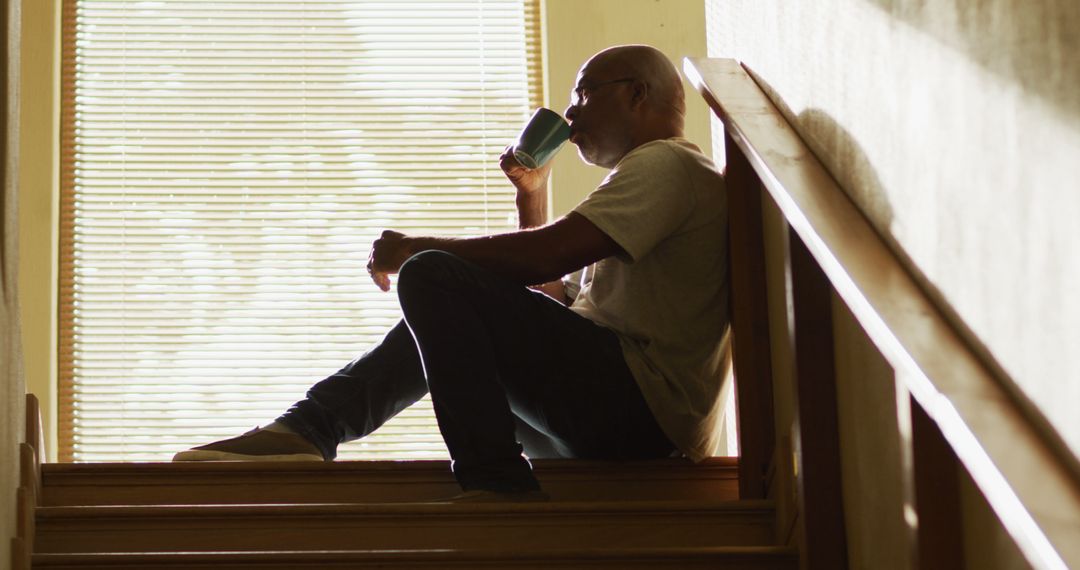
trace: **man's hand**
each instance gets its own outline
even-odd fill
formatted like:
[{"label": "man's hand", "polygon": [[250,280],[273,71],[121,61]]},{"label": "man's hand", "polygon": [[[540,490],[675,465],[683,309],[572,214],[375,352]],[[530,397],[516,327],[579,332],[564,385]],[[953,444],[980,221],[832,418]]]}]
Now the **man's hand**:
[{"label": "man's hand", "polygon": [[529,169],[519,163],[513,155],[512,146],[507,146],[499,159],[500,167],[519,193],[530,194],[543,191],[546,187],[552,165],[551,161],[536,169]]},{"label": "man's hand", "polygon": [[412,240],[403,234],[390,230],[384,230],[379,238],[373,242],[367,266],[367,270],[373,281],[383,292],[388,291],[390,287],[390,275],[397,273],[404,262],[414,254]]},{"label": "man's hand", "polygon": [[552,165],[550,161],[542,167],[535,169],[529,169],[519,163],[513,155],[512,147],[508,146],[500,157],[499,162],[500,167],[517,190],[515,203],[518,211],[519,229],[525,229],[539,227],[544,225],[548,222],[546,188]]}]

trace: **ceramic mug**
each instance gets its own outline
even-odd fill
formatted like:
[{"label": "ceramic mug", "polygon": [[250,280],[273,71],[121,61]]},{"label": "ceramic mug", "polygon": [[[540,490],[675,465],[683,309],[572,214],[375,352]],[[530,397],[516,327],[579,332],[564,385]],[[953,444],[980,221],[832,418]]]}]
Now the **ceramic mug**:
[{"label": "ceramic mug", "polygon": [[512,148],[513,155],[518,162],[527,168],[532,169],[539,168],[549,161],[569,138],[570,134],[570,127],[560,114],[550,109],[539,107],[534,113],[519,135]]}]

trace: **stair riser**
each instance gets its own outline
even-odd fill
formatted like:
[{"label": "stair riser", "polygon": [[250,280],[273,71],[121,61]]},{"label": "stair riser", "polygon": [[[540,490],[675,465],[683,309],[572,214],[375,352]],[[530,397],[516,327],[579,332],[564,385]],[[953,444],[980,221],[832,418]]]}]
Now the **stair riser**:
[{"label": "stair riser", "polygon": [[[449,497],[462,491],[448,474],[441,480],[419,480],[373,481],[369,478],[331,477],[275,480],[271,482],[247,479],[231,480],[221,478],[200,480],[96,482],[92,485],[68,485],[47,487],[43,506],[137,505],[160,504],[184,505],[199,504],[260,504],[344,502],[353,503],[420,502]],[[542,480],[543,488],[554,498],[561,501],[632,500],[641,501],[672,500],[738,500],[737,481],[607,481],[595,480]]]},{"label": "stair riser", "polygon": [[149,505],[154,504],[186,505],[203,504],[272,504],[340,502],[353,503],[429,501],[452,496],[462,491],[450,476],[437,481],[421,481],[379,482],[368,479],[326,477],[301,479],[277,478],[271,482],[246,479],[208,478],[200,480],[114,481],[106,482],[96,481],[90,485],[70,484],[50,486],[43,506]]},{"label": "stair riser", "polygon": [[37,553],[87,552],[220,551],[283,550],[416,549],[456,549],[501,547],[522,549],[612,547],[637,547],[758,546],[772,544],[772,520],[770,514],[722,515],[707,513],[659,513],[651,515],[531,514],[507,514],[480,516],[345,516],[297,517],[286,514],[261,517],[195,517],[62,520],[40,520],[35,548]]},{"label": "stair riser", "polygon": [[[405,463],[400,465],[390,462],[347,462],[297,465],[238,463],[176,464],[117,464],[45,465],[43,506],[186,504],[242,504],[347,502],[352,503],[421,502],[451,496],[460,492],[446,462]],[[633,500],[638,501],[675,500],[724,501],[738,499],[737,469],[730,463],[713,460],[705,465],[577,462],[562,460],[537,460],[536,473],[546,491],[559,501]]]}]

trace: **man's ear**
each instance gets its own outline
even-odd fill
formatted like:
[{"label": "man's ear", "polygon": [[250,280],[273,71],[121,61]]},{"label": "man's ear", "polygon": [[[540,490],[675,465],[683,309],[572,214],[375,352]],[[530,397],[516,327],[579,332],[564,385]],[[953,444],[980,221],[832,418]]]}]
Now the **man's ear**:
[{"label": "man's ear", "polygon": [[644,104],[647,100],[649,96],[649,85],[644,81],[636,80],[631,84],[632,92],[632,100],[631,98],[632,107],[637,107]]}]

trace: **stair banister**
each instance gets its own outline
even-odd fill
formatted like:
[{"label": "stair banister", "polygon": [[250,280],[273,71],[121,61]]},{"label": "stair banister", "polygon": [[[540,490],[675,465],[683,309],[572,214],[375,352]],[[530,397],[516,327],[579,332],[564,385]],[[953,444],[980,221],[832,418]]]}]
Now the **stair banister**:
[{"label": "stair banister", "polygon": [[[915,458],[928,456],[919,448],[938,437],[945,452],[951,452],[974,481],[1006,531],[1029,562],[1036,568],[1080,568],[1080,479],[1075,460],[1058,437],[1029,415],[1007,379],[973,349],[839,186],[741,64],[733,59],[687,58],[683,70],[724,125],[729,169],[745,162],[755,175],[728,175],[728,190],[733,196],[747,185],[764,189],[783,215],[791,239],[789,271],[798,265],[800,248],[851,312],[911,395]],[[774,443],[743,439],[740,444],[766,447],[742,451],[752,457],[771,456]],[[949,529],[950,524],[935,524],[935,510],[919,508],[920,527]],[[750,417],[740,401],[740,424],[773,420]],[[921,534],[919,544],[931,549],[934,537]],[[925,504],[926,489],[916,488],[920,506]],[[735,350],[736,379],[738,383],[740,353]],[[755,384],[770,383],[772,378],[751,378]],[[733,253],[733,276],[741,270]],[[736,345],[739,341],[738,319],[734,319]],[[917,487],[927,478],[916,475],[913,482]]]}]

